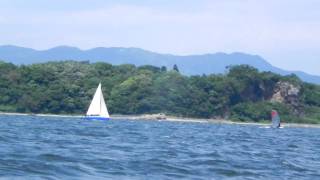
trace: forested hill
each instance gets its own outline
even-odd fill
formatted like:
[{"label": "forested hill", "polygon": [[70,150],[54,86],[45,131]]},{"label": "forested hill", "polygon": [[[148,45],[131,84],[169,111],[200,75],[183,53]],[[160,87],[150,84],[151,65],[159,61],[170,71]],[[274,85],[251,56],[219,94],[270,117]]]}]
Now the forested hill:
[{"label": "forested hill", "polygon": [[260,72],[255,68],[243,65],[230,67],[227,74],[223,75],[185,76],[178,72],[179,66],[174,70],[168,70],[164,67],[144,66],[137,67],[129,64],[115,66],[105,63],[96,63],[66,61],[62,62],[51,62],[42,64],[24,65],[18,66],[13,64],[0,62],[0,111],[8,112],[51,113],[57,114],[61,113],[84,114],[99,82],[101,81],[109,110],[113,114],[129,114],[162,113],[179,116],[188,117],[213,118],[225,118],[243,121],[256,121],[269,120],[271,109],[278,109],[284,121],[293,122],[315,123],[320,122],[320,86],[302,82],[295,76],[282,76],[268,72]]},{"label": "forested hill", "polygon": [[196,75],[220,73],[225,73],[225,67],[232,65],[236,65],[247,64],[256,68],[261,71],[269,71],[283,75],[295,74],[304,81],[314,83],[320,84],[320,77],[297,71],[287,71],[273,66],[260,56],[243,53],[233,53],[229,54],[223,53],[216,53],[197,55],[192,55],[182,56],[167,54],[162,54],[149,51],[138,48],[131,48],[113,47],[109,48],[101,47],[85,50],[74,47],[66,46],[60,46],[46,50],[38,50],[15,46],[0,46],[0,59],[16,64],[23,64],[44,63],[49,61],[64,60],[74,60],[79,61],[90,60],[90,62],[106,62],[114,65],[127,64],[133,64],[137,66],[146,65],[161,66],[165,66],[170,69],[174,64],[178,65],[182,74],[187,75]]}]

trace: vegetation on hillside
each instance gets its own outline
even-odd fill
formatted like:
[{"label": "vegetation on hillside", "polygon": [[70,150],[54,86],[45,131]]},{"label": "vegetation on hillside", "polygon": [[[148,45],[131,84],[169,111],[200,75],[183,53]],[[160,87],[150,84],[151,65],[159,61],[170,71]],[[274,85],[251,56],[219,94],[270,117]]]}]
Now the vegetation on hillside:
[{"label": "vegetation on hillside", "polygon": [[[48,62],[50,63],[17,66],[9,63],[0,62],[0,111],[11,112],[69,114],[84,114],[99,82],[101,82],[109,110],[111,114],[129,114],[162,113],[178,116],[204,118],[226,118],[241,121],[262,121],[270,119],[270,112],[273,108],[279,111],[283,120],[288,122],[315,123],[320,122],[320,86],[302,82],[295,75],[283,76],[268,72],[260,72],[255,68],[245,65],[228,67],[228,74],[219,75],[185,76],[179,73],[177,66],[174,70],[168,70],[164,67],[144,66],[137,67],[129,64],[115,66],[105,63],[97,63],[65,61],[61,62]],[[294,102],[288,101],[283,102],[271,101],[279,82],[287,82],[299,88],[299,93]]]}]

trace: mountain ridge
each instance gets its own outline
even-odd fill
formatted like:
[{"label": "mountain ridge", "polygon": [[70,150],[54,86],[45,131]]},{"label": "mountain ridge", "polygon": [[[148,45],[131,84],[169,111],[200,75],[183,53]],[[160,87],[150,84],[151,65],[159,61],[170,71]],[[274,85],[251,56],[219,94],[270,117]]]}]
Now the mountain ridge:
[{"label": "mountain ridge", "polygon": [[320,76],[313,75],[300,71],[288,71],[274,66],[260,56],[240,52],[226,53],[221,52],[213,53],[190,55],[182,55],[164,54],[133,47],[99,47],[83,50],[77,47],[67,46],[59,46],[44,50],[36,50],[31,48],[9,45],[0,46],[0,59],[9,62],[16,64],[25,64],[42,63],[50,61],[72,60],[81,61],[89,60],[91,62],[106,62],[117,65],[122,64],[133,64],[139,66],[144,65],[165,66],[170,69],[175,64],[177,64],[181,72],[187,75],[195,75],[224,73],[226,66],[245,64],[255,67],[261,71],[269,71],[283,75],[295,74],[304,81],[312,83],[320,84]]}]

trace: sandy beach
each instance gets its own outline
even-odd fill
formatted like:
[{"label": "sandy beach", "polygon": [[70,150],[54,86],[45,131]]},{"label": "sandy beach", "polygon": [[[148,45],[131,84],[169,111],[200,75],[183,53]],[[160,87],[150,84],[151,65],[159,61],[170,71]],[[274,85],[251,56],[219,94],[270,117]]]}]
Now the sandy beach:
[{"label": "sandy beach", "polygon": [[[140,120],[161,121],[177,122],[196,123],[207,123],[222,124],[247,125],[258,126],[267,127],[271,124],[265,123],[245,122],[241,122],[233,121],[225,119],[205,119],[189,118],[179,117],[169,116],[165,116],[165,119],[157,119],[157,115],[151,115],[147,114],[145,115],[113,115],[112,114],[111,119],[118,120],[124,119],[133,120]],[[85,116],[81,115],[55,114],[36,114],[22,113],[18,113],[0,112],[0,115],[15,116],[27,116],[48,117],[55,117],[76,118],[82,118]],[[286,123],[281,123],[282,128],[283,127],[289,127],[316,128],[320,128],[320,124],[308,124]]]}]

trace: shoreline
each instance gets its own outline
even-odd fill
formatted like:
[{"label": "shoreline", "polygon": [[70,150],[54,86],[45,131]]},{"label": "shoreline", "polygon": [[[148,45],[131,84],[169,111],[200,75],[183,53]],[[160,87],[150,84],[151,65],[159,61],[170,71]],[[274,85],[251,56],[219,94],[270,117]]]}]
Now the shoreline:
[{"label": "shoreline", "polygon": [[[166,116],[165,119],[157,119],[156,116],[147,114],[143,115],[116,115],[118,114],[111,116],[112,119],[119,120],[123,119],[134,120],[158,121],[177,122],[198,123],[207,123],[220,124],[241,125],[245,125],[258,126],[267,127],[271,124],[265,123],[245,122],[241,122],[233,121],[225,119],[205,119],[191,118],[187,118],[171,116]],[[85,116],[83,115],[76,115],[60,114],[62,115],[54,114],[42,114],[20,113],[0,112],[0,115],[15,116],[26,116],[47,117],[54,117],[75,118],[81,118]],[[320,128],[320,124],[311,124],[285,123],[281,123],[282,128],[283,127],[290,127],[311,128]]]}]

